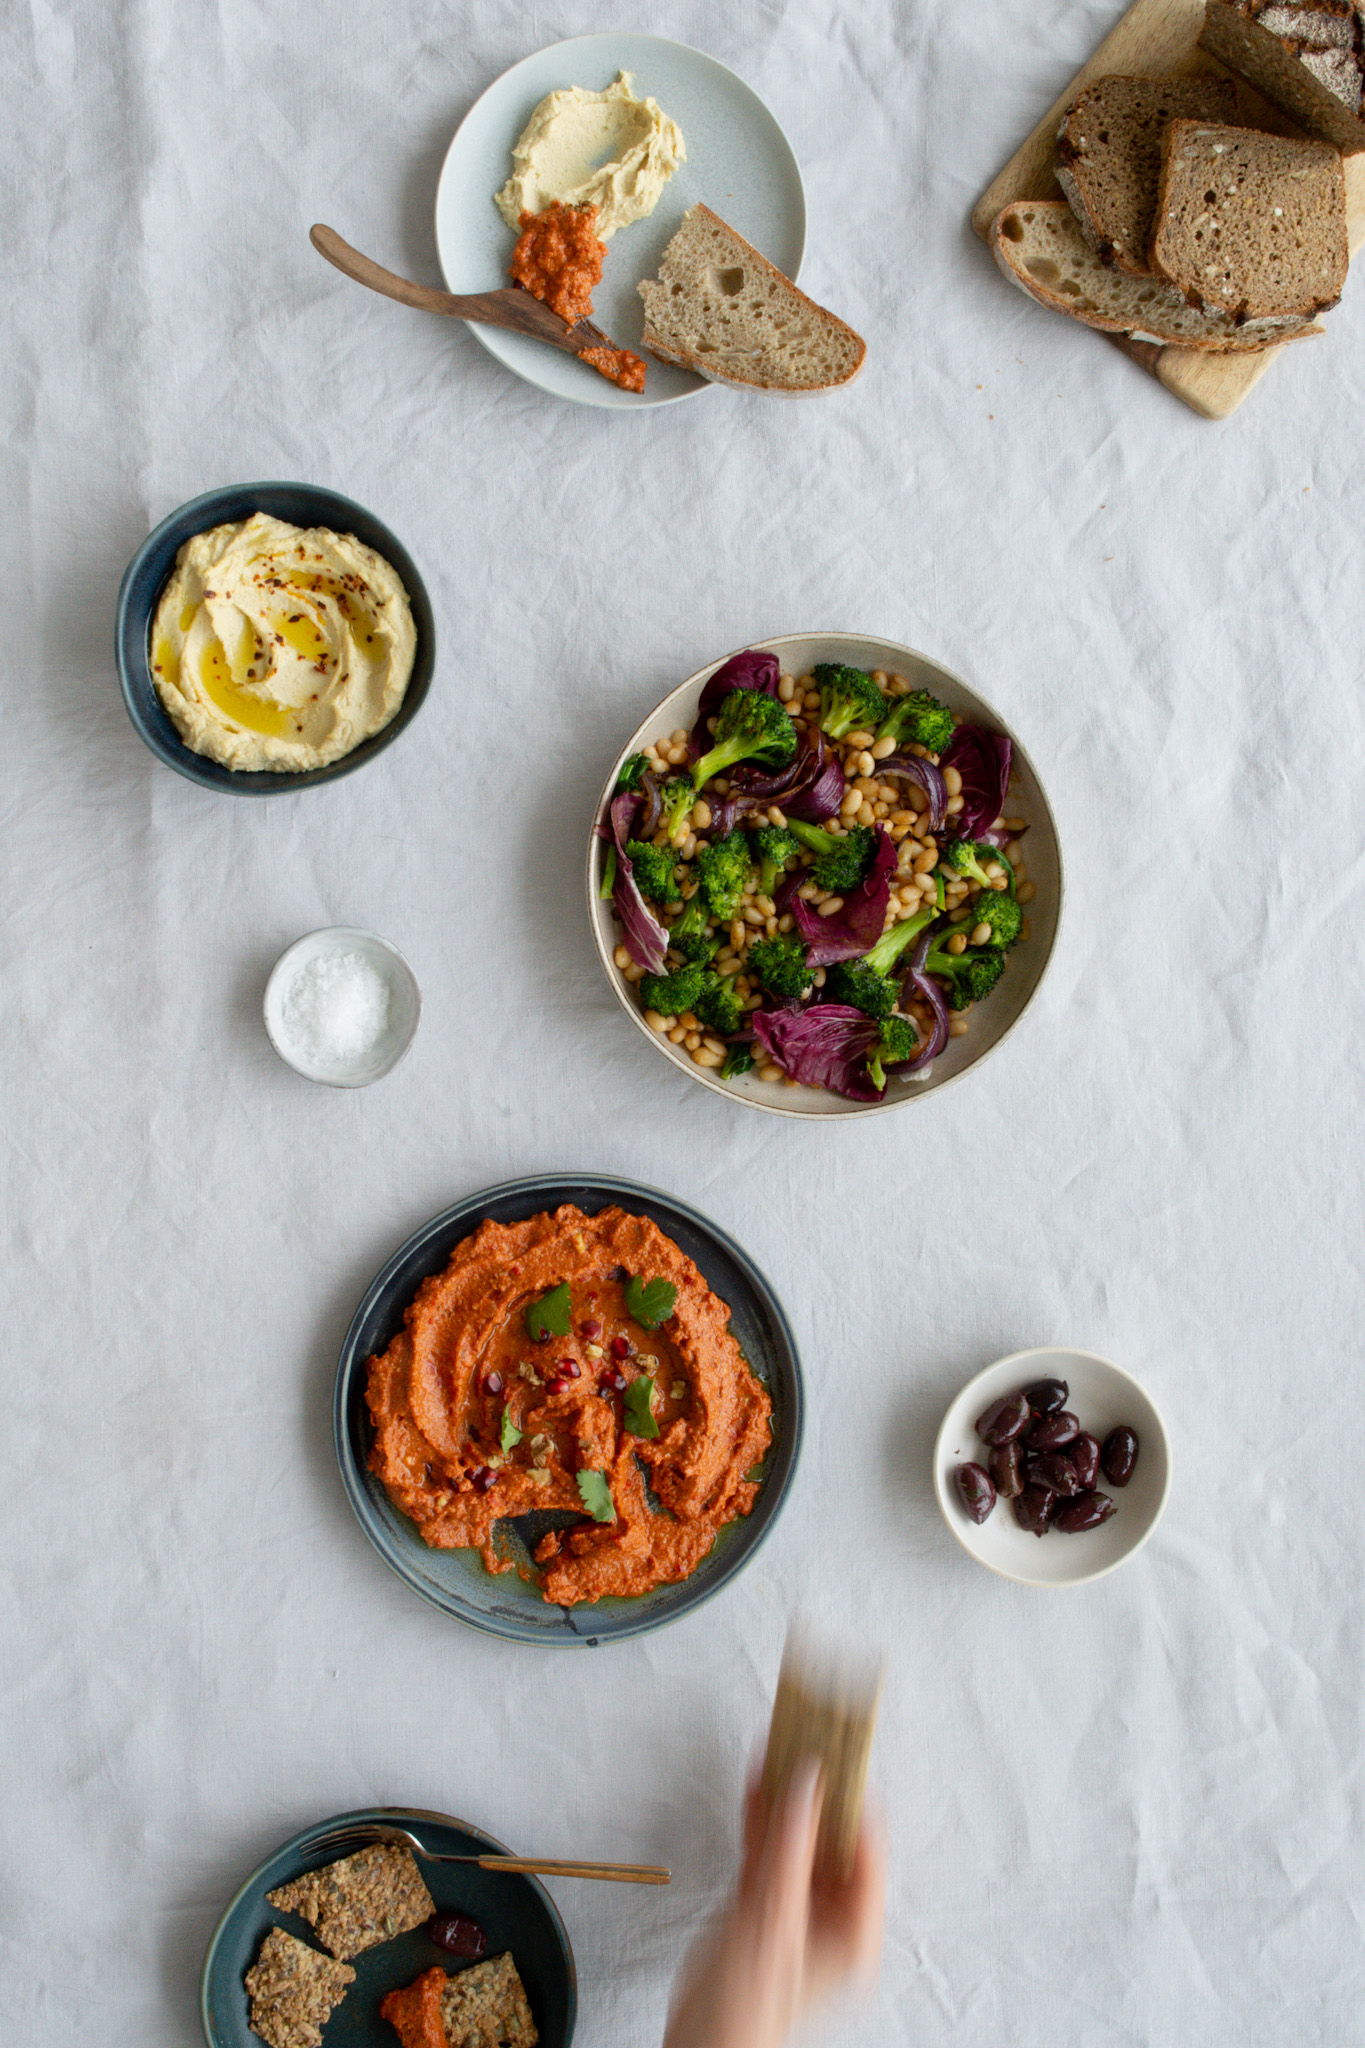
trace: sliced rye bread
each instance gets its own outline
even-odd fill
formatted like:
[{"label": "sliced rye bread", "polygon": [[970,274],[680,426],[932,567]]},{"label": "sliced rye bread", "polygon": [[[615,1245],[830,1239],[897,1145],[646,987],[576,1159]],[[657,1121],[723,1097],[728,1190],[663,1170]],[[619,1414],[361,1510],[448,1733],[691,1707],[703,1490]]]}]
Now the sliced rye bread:
[{"label": "sliced rye bread", "polygon": [[1016,201],[1004,208],[991,226],[990,245],[1000,267],[1009,279],[1041,304],[1099,330],[1159,344],[1212,352],[1253,352],[1324,331],[1308,320],[1237,322],[1224,313],[1206,314],[1188,305],[1181,295],[1157,277],[1132,277],[1105,266],[1085,238],[1066,201]]},{"label": "sliced rye bread", "polygon": [[1163,129],[1170,120],[1183,117],[1234,123],[1237,115],[1237,90],[1232,81],[1210,78],[1176,79],[1111,75],[1091,81],[1067,110],[1058,132],[1056,176],[1086,236],[1103,261],[1134,275],[1146,274],[1161,166]]},{"label": "sliced rye bread", "polygon": [[1347,153],[1365,151],[1365,114],[1362,110],[1362,87],[1365,83],[1365,28],[1359,10],[1344,0],[1312,0],[1312,4],[1293,4],[1293,0],[1207,0],[1201,45],[1293,118],[1302,128]]},{"label": "sliced rye bread", "polygon": [[665,249],[657,278],[637,286],[645,306],[644,345],[661,359],[740,388],[801,395],[843,386],[861,370],[867,347],[853,329],[814,302],[708,207],[694,204]]},{"label": "sliced rye bread", "polygon": [[1156,220],[1149,252],[1153,270],[1206,312],[1219,311],[1239,321],[1312,316],[1338,303],[1349,261],[1342,157],[1336,147],[1321,141],[1299,140],[1216,124],[1176,120],[1166,129]]}]

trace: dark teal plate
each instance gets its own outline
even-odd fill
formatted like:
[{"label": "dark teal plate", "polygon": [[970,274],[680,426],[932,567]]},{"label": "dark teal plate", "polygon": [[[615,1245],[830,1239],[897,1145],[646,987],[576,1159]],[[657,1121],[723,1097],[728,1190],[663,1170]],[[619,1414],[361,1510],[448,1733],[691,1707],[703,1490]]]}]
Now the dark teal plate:
[{"label": "dark teal plate", "polygon": [[[410,1827],[429,1849],[449,1853],[513,1853],[494,1838],[446,1815],[397,1808],[363,1810],[335,1816],[297,1834],[254,1872],[230,1903],[210,1942],[201,1977],[201,2017],[208,2048],[261,2048],[248,2026],[249,2000],[242,1980],[272,1924],[318,1947],[306,1921],[267,1905],[265,1893],[334,1858],[309,1852],[312,1843],[343,1825],[384,1822]],[[510,1950],[523,1983],[544,2048],[569,2048],[576,2020],[576,1972],[569,1937],[549,1895],[535,1877],[418,1860],[437,1909],[463,1912],[484,1927],[490,1956]],[[468,1966],[437,1947],[420,1928],[350,1959],[357,1977],[324,2027],[325,2048],[396,2048],[397,2034],[378,2014],[379,1999],[437,1963],[452,1973]]]},{"label": "dark teal plate", "polygon": [[[343,1483],[362,1527],[382,1557],[404,1582],[442,1611],[484,1632],[522,1643],[600,1645],[657,1630],[700,1605],[732,1580],[754,1554],[776,1519],[795,1469],[802,1435],[803,1395],[797,1346],[785,1313],[765,1277],[735,1242],[700,1214],[662,1192],[610,1176],[534,1177],[484,1191],[435,1217],[394,1254],[362,1300],[342,1348],[334,1401],[335,1445]],[[750,1515],[728,1525],[690,1578],[632,1598],[614,1598],[571,1608],[551,1605],[516,1571],[491,1576],[473,1550],[440,1551],[428,1547],[367,1467],[373,1432],[364,1399],[366,1362],[402,1329],[404,1312],[422,1279],[443,1269],[456,1245],[487,1219],[512,1223],[569,1202],[591,1215],[613,1205],[653,1220],[695,1263],[713,1291],[730,1307],[733,1333],[772,1400],[773,1443],[763,1463],[760,1490]]]}]

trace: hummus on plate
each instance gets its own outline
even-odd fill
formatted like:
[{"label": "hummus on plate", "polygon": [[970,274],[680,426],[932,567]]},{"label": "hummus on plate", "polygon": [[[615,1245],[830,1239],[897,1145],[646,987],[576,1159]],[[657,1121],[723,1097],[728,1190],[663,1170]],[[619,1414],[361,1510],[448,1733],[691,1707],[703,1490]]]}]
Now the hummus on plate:
[{"label": "hummus on plate", "polygon": [[369,1364],[366,1397],[375,1430],[369,1465],[429,1546],[476,1547],[490,1573],[514,1569],[518,1557],[497,1523],[545,1508],[583,1518],[546,1533],[534,1551],[545,1601],[564,1605],[641,1592],[690,1576],[727,1523],[750,1512],[759,1489],[753,1473],[771,1444],[771,1402],[729,1329],[729,1310],[682,1251],[650,1221],[612,1207],[593,1217],[566,1206],[509,1226],[487,1222],[456,1248],[445,1270],[425,1280],[405,1315],[405,1329]]},{"label": "hummus on plate", "polygon": [[152,631],[151,666],[158,693],[185,745],[231,769],[300,772],[330,764],[387,725],[401,705],[415,661],[416,630],[406,590],[390,564],[355,537],[322,529],[303,530],[258,512],[243,523],[217,527],[186,541],[158,604]]},{"label": "hummus on plate", "polygon": [[574,207],[597,206],[596,233],[605,242],[620,228],[651,214],[676,166],[687,159],[683,133],[651,97],[639,98],[633,92],[631,74],[622,71],[612,85],[599,93],[574,86],[551,92],[536,108],[513,150],[513,173],[494,199],[508,226],[519,232],[523,214],[538,214],[555,201]]}]

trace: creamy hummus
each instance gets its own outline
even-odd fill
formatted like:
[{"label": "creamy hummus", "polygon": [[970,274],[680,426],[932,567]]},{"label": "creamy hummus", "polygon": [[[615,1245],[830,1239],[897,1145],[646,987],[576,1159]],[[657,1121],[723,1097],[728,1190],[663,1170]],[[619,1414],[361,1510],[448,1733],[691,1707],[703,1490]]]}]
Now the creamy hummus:
[{"label": "creamy hummus", "polygon": [[605,242],[620,228],[651,214],[676,166],[687,159],[682,133],[652,97],[638,98],[631,89],[631,75],[622,71],[612,85],[599,93],[575,87],[553,91],[537,107],[513,150],[513,174],[494,199],[508,226],[519,232],[523,214],[538,214],[556,200],[570,206],[597,205],[596,234]]},{"label": "creamy hummus", "polygon": [[[456,1248],[446,1269],[423,1282],[405,1315],[405,1329],[368,1366],[366,1397],[375,1432],[369,1463],[395,1503],[432,1548],[475,1547],[490,1573],[519,1567],[501,1526],[538,1510],[568,1511],[533,1548],[544,1600],[565,1605],[639,1593],[690,1576],[726,1524],[750,1513],[759,1489],[754,1471],[771,1445],[771,1403],[729,1328],[730,1312],[685,1254],[650,1221],[610,1207],[594,1217],[569,1206],[507,1226],[488,1221]],[[632,1305],[631,1279],[666,1285],[673,1298],[662,1322],[642,1323]],[[561,1334],[534,1336],[526,1312],[560,1289]]]},{"label": "creamy hummus", "polygon": [[352,535],[301,529],[258,512],[242,524],[216,527],[185,542],[159,602],[152,633],[151,661],[158,694],[188,747],[235,770],[301,771],[332,763],[388,724],[401,703],[413,669],[417,635],[406,591],[391,565]]}]

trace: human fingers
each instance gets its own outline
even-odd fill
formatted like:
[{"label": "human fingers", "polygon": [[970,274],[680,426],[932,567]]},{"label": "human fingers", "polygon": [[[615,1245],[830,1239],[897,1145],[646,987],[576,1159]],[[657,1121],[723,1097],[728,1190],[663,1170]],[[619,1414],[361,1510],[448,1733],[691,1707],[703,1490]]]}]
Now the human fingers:
[{"label": "human fingers", "polygon": [[774,1917],[803,1931],[809,1913],[815,1854],[823,1796],[823,1783],[818,1763],[813,1759],[802,1760],[779,1795],[754,1853],[748,1872],[750,1894]]},{"label": "human fingers", "polygon": [[812,1937],[819,1949],[822,1972],[828,1976],[870,1975],[877,1964],[882,1940],[888,1855],[885,1829],[879,1815],[869,1814],[863,1820],[848,1881],[836,1886],[817,1887],[812,1910]]}]

